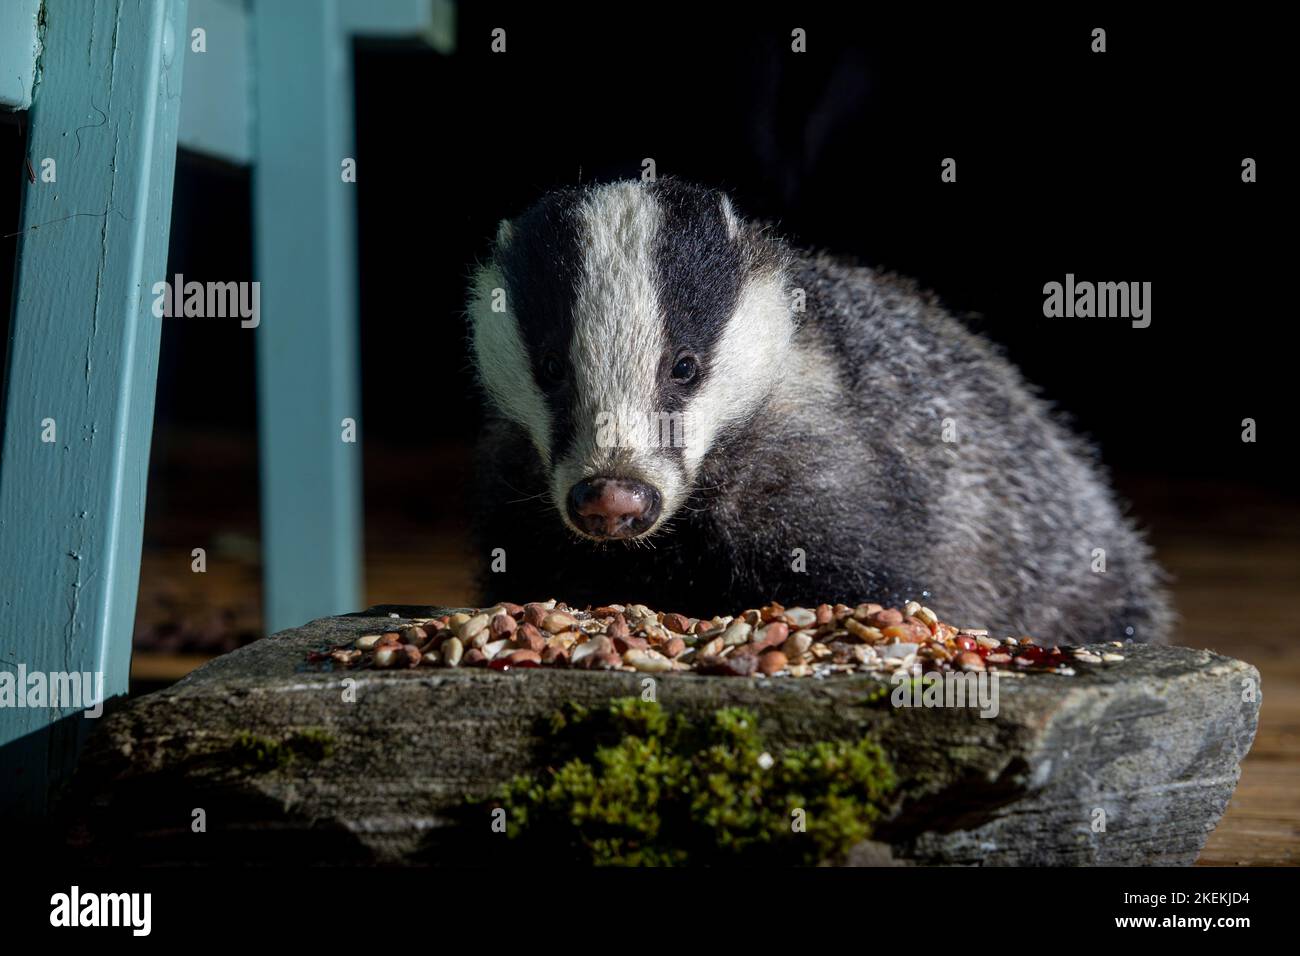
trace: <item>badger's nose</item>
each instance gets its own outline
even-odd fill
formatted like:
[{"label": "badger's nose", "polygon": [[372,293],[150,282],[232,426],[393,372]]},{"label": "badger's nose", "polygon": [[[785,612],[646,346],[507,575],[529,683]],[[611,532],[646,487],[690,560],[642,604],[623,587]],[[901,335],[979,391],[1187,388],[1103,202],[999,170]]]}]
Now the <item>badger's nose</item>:
[{"label": "badger's nose", "polygon": [[660,515],[661,496],[657,489],[644,482],[624,478],[593,477],[579,482],[569,491],[567,506],[569,515],[576,526],[593,537],[614,538],[633,537],[646,531]]}]

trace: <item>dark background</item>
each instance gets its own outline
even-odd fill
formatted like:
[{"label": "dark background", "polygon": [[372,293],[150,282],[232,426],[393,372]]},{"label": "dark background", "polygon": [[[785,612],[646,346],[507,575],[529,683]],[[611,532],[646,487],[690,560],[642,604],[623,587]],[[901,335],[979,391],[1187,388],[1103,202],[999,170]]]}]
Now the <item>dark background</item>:
[{"label": "dark background", "polygon": [[[502,217],[514,215],[551,186],[640,175],[642,158],[654,157],[658,172],[728,189],[742,213],[772,219],[789,238],[914,276],[996,341],[1096,445],[1144,527],[1193,527],[1203,517],[1242,535],[1279,514],[1252,510],[1261,499],[1293,518],[1290,304],[1281,298],[1290,246],[1278,128],[1293,121],[1282,96],[1284,32],[1253,15],[1178,22],[1114,12],[855,14],[838,6],[708,12],[693,7],[630,9],[469,4],[459,11],[457,52],[449,57],[409,44],[357,44],[355,72],[367,581],[369,601],[469,602],[464,489],[480,410],[467,364],[463,308],[466,276]],[[220,650],[260,634],[254,339],[236,323],[169,322],[163,331],[137,643],[166,650]],[[181,151],[168,270],[201,280],[252,279],[249,173]],[[1080,280],[1152,282],[1153,324],[1134,330],[1125,319],[1045,319],[1042,286],[1071,272]],[[8,168],[22,168],[21,126],[0,130]],[[189,575],[189,548],[206,544],[215,560],[208,575]],[[792,27],[807,29],[808,53],[789,52]],[[1241,183],[1241,160],[1257,159],[1260,183]],[[508,53],[490,53],[490,30],[506,28]],[[940,182],[940,160],[957,159],[957,183]],[[1091,53],[1091,29],[1107,29],[1108,52]],[[1239,440],[1245,417],[1258,421],[1258,444]]]},{"label": "dark background", "polygon": [[[398,45],[359,45],[356,62],[360,301],[365,437],[415,446],[472,438],[478,405],[465,367],[463,305],[466,276],[474,259],[485,254],[495,225],[555,185],[639,175],[642,158],[654,157],[660,172],[727,188],[743,212],[774,220],[788,237],[916,277],[993,338],[1097,442],[1114,470],[1180,478],[1207,476],[1293,484],[1272,468],[1291,428],[1283,409],[1290,377],[1270,370],[1270,344],[1290,324],[1277,295],[1285,267],[1280,186],[1289,171],[1270,160],[1281,117],[1277,80],[1281,67],[1257,22],[1151,23],[1119,15],[958,15],[856,20],[847,11],[813,14],[797,9],[731,18],[653,14],[624,20],[535,5],[513,11],[474,3],[461,11],[458,52],[451,57]],[[252,337],[228,326],[177,323],[166,328],[158,407],[160,421],[254,427]],[[247,174],[193,161],[180,165],[170,269],[219,276],[250,272]],[[1153,325],[1139,331],[1122,320],[1049,320],[1042,316],[1042,285],[1071,272],[1081,279],[1153,282]],[[447,374],[446,385],[416,399],[384,378],[393,358],[414,356]],[[494,25],[507,28],[508,54],[491,55],[487,38]],[[788,52],[792,25],[808,29],[809,53]],[[938,164],[948,155],[958,160],[958,182],[942,184]],[[1090,53],[1091,28],[1108,28],[1108,52]],[[1260,443],[1240,442],[1243,417],[1259,421]],[[1241,183],[1241,159],[1257,159],[1261,182]],[[221,388],[193,388],[217,375]]]}]

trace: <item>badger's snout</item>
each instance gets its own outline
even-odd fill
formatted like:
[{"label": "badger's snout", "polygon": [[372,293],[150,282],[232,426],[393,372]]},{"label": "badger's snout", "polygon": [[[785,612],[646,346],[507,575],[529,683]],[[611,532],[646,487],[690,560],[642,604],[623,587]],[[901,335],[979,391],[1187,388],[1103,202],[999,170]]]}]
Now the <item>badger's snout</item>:
[{"label": "badger's snout", "polygon": [[568,515],[575,526],[588,535],[598,538],[622,538],[635,537],[649,530],[658,518],[662,507],[662,497],[658,489],[644,482],[631,479],[597,476],[577,482],[569,491],[567,502]]}]

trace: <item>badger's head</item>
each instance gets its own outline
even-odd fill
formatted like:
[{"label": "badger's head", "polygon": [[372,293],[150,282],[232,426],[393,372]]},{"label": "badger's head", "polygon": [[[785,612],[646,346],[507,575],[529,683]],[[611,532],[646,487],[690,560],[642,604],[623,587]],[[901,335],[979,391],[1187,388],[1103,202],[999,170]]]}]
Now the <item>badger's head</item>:
[{"label": "badger's head", "polygon": [[670,180],[652,183],[626,182],[553,192],[516,219],[500,223],[491,259],[476,272],[469,305],[473,352],[480,380],[496,410],[525,429],[548,472],[550,500],[571,530],[590,539],[639,538],[659,531],[690,496],[702,463],[722,438],[765,403],[784,366],[795,324],[787,298],[783,247],[737,216],[724,194]]}]

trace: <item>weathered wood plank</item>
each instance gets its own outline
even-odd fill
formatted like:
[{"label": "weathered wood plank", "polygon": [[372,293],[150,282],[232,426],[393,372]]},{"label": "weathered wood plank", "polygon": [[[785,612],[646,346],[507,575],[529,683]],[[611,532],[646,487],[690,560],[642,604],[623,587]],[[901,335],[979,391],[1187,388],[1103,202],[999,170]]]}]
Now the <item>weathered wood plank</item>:
[{"label": "weathered wood plank", "polygon": [[[0,458],[0,658],[6,670],[102,673],[105,696],[123,694],[127,690],[161,325],[153,315],[151,286],[165,275],[181,82],[179,32],[185,22],[186,0],[47,0],[42,74],[30,111],[29,157],[40,178],[25,185],[3,406],[3,451]],[[73,754],[80,707],[58,708],[0,708],[4,774],[18,777],[20,810],[40,811],[46,785]]]},{"label": "weathered wood plank", "polygon": [[[262,324],[256,329],[266,624],[270,630],[358,605],[361,591],[361,421],[356,291],[355,184],[342,180],[342,161],[353,156],[351,42],[341,28],[338,0],[261,0],[253,5],[256,151],[253,175],[256,279],[261,283]],[[344,419],[356,422],[357,442],[344,442]]]}]

